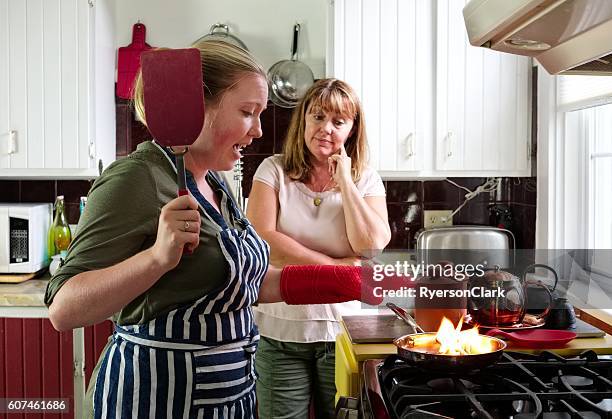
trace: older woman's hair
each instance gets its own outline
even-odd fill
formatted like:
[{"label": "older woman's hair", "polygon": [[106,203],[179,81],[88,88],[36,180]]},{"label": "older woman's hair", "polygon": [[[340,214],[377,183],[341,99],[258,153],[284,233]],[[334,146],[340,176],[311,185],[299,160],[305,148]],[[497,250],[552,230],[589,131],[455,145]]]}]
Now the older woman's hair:
[{"label": "older woman's hair", "polygon": [[[248,51],[226,42],[214,40],[203,40],[192,45],[193,48],[197,48],[200,52],[202,66],[204,95],[206,105],[217,105],[225,93],[236,85],[241,79],[250,74],[259,75],[266,79],[266,73],[262,66],[258,63]],[[138,117],[146,125],[141,72],[139,70],[134,87],[134,106]]]},{"label": "older woman's hair", "polygon": [[289,178],[303,182],[307,181],[312,168],[311,155],[305,144],[305,124],[307,113],[325,112],[338,114],[353,121],[353,130],[345,144],[346,151],[352,162],[351,174],[354,182],[359,180],[367,164],[368,158],[368,151],[364,117],[359,99],[353,89],[346,82],[336,79],[331,78],[320,80],[313,84],[294,110],[285,140],[283,150],[283,167]]}]

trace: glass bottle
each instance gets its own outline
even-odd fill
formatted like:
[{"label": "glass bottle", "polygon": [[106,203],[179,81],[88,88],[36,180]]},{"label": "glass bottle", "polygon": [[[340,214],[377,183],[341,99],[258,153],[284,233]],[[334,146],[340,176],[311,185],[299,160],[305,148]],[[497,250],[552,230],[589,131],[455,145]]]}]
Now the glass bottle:
[{"label": "glass bottle", "polygon": [[64,208],[64,196],[62,195],[56,197],[55,208],[55,217],[49,231],[48,242],[48,252],[50,257],[64,250],[67,250],[72,238],[70,228],[66,219]]}]

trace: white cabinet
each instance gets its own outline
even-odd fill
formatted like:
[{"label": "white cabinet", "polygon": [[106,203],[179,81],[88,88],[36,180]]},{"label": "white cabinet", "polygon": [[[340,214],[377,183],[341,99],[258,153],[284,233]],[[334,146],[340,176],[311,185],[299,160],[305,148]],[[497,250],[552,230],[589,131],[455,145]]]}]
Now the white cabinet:
[{"label": "white cabinet", "polygon": [[[112,67],[96,72],[96,58],[100,53],[95,50],[95,43],[104,43],[104,36],[110,36],[111,31],[101,32],[96,30],[96,6],[92,0],[0,0],[0,177],[92,177],[97,175],[100,162],[105,166],[114,160],[114,127],[111,137],[97,138],[96,123],[114,126],[114,112],[109,112],[108,100],[113,101]],[[106,101],[96,98],[97,90],[109,89],[110,95],[100,94]],[[97,102],[105,112],[96,114]],[[103,8],[108,6],[105,0],[100,2]]]},{"label": "white cabinet", "polygon": [[506,54],[471,46],[468,41],[462,14],[465,1],[451,0],[437,0],[436,27],[436,104],[435,171],[467,171],[479,173],[502,174],[513,176],[529,175],[530,121],[531,62],[529,58]]},{"label": "white cabinet", "polygon": [[371,155],[371,163],[384,177],[499,176],[530,176],[528,152],[530,136],[530,60],[470,46],[467,38],[462,15],[463,0],[422,1],[418,0],[335,0],[330,3],[330,37],[328,74],[345,80],[356,89],[363,103]]},{"label": "white cabinet", "polygon": [[333,51],[328,58],[333,68],[329,70],[334,77],[345,80],[355,88],[362,102],[370,148],[370,161],[373,167],[381,171],[422,170],[427,165],[425,160],[432,152],[425,140],[433,138],[432,114],[434,69],[433,64],[433,26],[431,18],[432,6],[430,1],[404,0],[388,0],[381,2],[374,0],[355,1],[347,0],[334,0],[330,15],[334,17],[332,32]]}]

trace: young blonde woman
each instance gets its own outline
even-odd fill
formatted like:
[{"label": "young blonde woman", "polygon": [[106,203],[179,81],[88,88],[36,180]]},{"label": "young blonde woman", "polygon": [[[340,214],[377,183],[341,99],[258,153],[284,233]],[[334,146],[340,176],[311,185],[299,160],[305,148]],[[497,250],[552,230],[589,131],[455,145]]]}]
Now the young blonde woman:
[{"label": "young blonde woman", "polygon": [[[240,157],[241,149],[262,135],[259,116],[266,106],[268,93],[265,71],[246,51],[224,42],[205,41],[195,45],[201,52],[207,121],[185,158],[189,195],[177,197],[176,170],[172,154],[154,141],[142,143],[129,157],[115,162],[96,181],[89,194],[88,205],[80,221],[78,233],[69,250],[65,263],[50,280],[45,297],[52,323],[60,331],[97,323],[112,316],[115,329],[93,373],[86,401],[88,410],[78,417],[115,418],[251,418],[255,416],[255,375],[253,358],[259,339],[251,306],[256,302],[286,301],[297,304],[361,299],[359,272],[304,267],[268,268],[269,248],[241,212],[216,171],[230,170]],[[146,123],[141,82],[135,89],[136,109]],[[330,284],[329,278],[342,287],[322,291],[318,281]],[[185,245],[195,250],[190,254],[182,254]]]},{"label": "young blonde woman", "polygon": [[[361,258],[385,247],[390,239],[383,183],[378,174],[367,166],[367,142],[362,109],[357,95],[347,83],[336,79],[324,79],[315,83],[296,107],[291,120],[282,155],[273,156],[263,161],[256,173],[250,194],[247,213],[256,230],[271,246],[271,265],[282,266],[296,264],[359,265]],[[256,362],[258,374],[257,390],[260,418],[307,418],[310,401],[314,402],[316,418],[332,418],[334,410],[334,344],[341,316],[359,310],[359,302],[336,304],[289,306],[283,303],[258,305],[254,313],[262,336]]]}]

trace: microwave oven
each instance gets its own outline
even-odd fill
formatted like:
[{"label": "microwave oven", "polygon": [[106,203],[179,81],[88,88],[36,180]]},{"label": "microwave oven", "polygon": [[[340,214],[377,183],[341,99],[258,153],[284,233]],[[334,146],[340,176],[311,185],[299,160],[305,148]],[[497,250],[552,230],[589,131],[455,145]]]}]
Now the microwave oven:
[{"label": "microwave oven", "polygon": [[52,203],[38,203],[36,204],[0,204],[0,274],[15,273],[33,273],[45,268],[49,265],[49,261],[47,249],[47,240],[52,214]]}]

